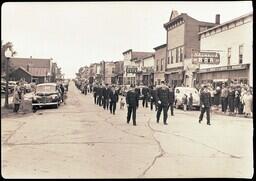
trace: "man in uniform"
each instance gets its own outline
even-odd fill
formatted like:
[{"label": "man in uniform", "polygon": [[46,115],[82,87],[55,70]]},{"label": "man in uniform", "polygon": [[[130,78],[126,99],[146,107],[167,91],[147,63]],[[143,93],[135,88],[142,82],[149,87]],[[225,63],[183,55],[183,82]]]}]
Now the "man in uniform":
[{"label": "man in uniform", "polygon": [[135,86],[133,83],[130,88],[131,88],[127,93],[126,99],[127,109],[128,107],[127,118],[127,123],[129,124],[131,116],[132,113],[133,115],[133,125],[136,126],[136,110],[138,106],[138,102],[139,96],[137,92],[135,90]]},{"label": "man in uniform", "polygon": [[169,105],[171,113],[171,116],[174,116],[174,112],[173,114],[174,110],[174,103],[175,97],[174,88],[172,87],[170,87],[169,96]]},{"label": "man in uniform", "polygon": [[148,97],[149,91],[148,87],[144,86],[143,85],[142,92],[143,98],[143,102],[142,103],[143,107],[146,107],[147,109],[148,105]]},{"label": "man in uniform", "polygon": [[169,101],[170,97],[169,99],[170,93],[169,95],[169,90],[168,86],[166,86],[164,81],[161,81],[161,85],[156,89],[156,98],[158,106],[157,117],[156,115],[157,119],[157,123],[159,123],[160,116],[163,109],[163,121],[166,126],[167,124],[167,120],[168,116],[167,114],[169,103]]},{"label": "man in uniform", "polygon": [[204,87],[200,94],[200,98],[201,112],[199,118],[199,122],[200,124],[203,118],[204,113],[206,112],[207,120],[207,125],[210,125],[210,115],[211,99],[211,95],[209,91],[207,86],[204,86]]},{"label": "man in uniform", "polygon": [[110,104],[110,113],[111,113],[115,115],[116,106],[116,102],[117,103],[119,98],[118,93],[117,89],[116,91],[114,86],[113,85],[111,89],[109,87],[110,93],[109,92]]}]

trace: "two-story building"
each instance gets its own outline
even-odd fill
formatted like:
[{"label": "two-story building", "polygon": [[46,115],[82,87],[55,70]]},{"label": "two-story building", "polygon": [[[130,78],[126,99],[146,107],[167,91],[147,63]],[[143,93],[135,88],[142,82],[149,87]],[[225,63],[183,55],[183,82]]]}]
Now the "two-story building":
[{"label": "two-story building", "polygon": [[161,81],[165,81],[165,69],[166,53],[166,46],[168,45],[164,44],[159,46],[158,46],[154,48],[155,52],[155,56],[154,71],[154,84],[159,86]]},{"label": "two-story building", "polygon": [[115,63],[113,62],[104,62],[104,82],[105,84],[109,84],[109,85],[113,83],[115,78]]},{"label": "two-story building", "polygon": [[123,62],[124,60],[123,67],[124,65],[123,83],[125,85],[136,84],[136,74],[138,70],[138,65],[139,65],[138,61],[140,61],[144,58],[153,54],[153,52],[136,52],[131,49],[128,50],[124,52],[123,53]]},{"label": "two-story building", "polygon": [[153,54],[148,56],[144,58],[143,57],[142,64],[142,83],[145,85],[150,86],[148,85],[153,85],[154,83],[154,73],[155,59],[155,55]]},{"label": "two-story building", "polygon": [[199,83],[229,82],[246,83],[253,87],[253,13],[249,13],[244,15],[227,22],[223,23],[219,25],[199,33],[200,39],[200,47],[201,51],[207,50],[214,52],[219,53],[220,57],[220,63],[216,65],[204,64],[200,64],[199,77]]},{"label": "two-story building", "polygon": [[183,84],[183,85],[188,86],[193,86],[193,77],[190,75],[186,75],[186,68],[187,64],[191,64],[192,60],[191,59],[192,49],[200,50],[200,42],[198,34],[200,32],[215,26],[219,23],[218,17],[216,23],[212,23],[199,21],[191,17],[185,13],[178,14],[178,12],[174,10],[171,14],[170,18],[168,22],[163,25],[166,30],[167,36],[166,56],[167,58],[165,64],[166,64],[165,71],[165,80],[171,85],[175,85],[179,86]]}]

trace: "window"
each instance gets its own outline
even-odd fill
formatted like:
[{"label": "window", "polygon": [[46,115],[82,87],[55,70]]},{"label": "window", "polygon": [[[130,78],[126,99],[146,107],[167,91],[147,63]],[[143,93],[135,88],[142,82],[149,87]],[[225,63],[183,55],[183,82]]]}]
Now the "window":
[{"label": "window", "polygon": [[159,70],[158,61],[157,62],[156,71],[158,71]]},{"label": "window", "polygon": [[239,64],[242,64],[243,62],[243,45],[240,45],[239,48]]},{"label": "window", "polygon": [[163,69],[163,59],[161,59],[161,72]]},{"label": "window", "polygon": [[112,68],[112,73],[115,73],[115,68]]},{"label": "window", "polygon": [[171,50],[170,52],[171,60],[171,64],[173,64],[173,55]]},{"label": "window", "polygon": [[231,48],[228,48],[227,62],[228,65],[230,65],[231,59]]},{"label": "window", "polygon": [[170,59],[169,55],[167,60],[168,64],[170,64]]},{"label": "window", "polygon": [[175,60],[176,58],[176,63],[178,63],[179,57],[179,50],[180,49],[176,48],[176,53]]},{"label": "window", "polygon": [[183,60],[183,47],[181,47],[180,50],[180,62],[184,61]]},{"label": "window", "polygon": [[171,53],[172,53],[173,62],[173,64],[176,59],[176,49],[173,49]]}]

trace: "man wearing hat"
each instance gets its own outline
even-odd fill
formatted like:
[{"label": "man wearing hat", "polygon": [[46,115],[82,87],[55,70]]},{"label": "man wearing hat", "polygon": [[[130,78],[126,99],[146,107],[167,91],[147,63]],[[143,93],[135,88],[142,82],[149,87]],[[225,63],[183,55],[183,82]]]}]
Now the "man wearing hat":
[{"label": "man wearing hat", "polygon": [[135,90],[135,85],[133,84],[131,84],[130,89],[127,93],[126,99],[127,109],[128,107],[127,118],[127,123],[129,124],[131,116],[132,113],[133,115],[133,125],[136,126],[136,110],[138,106],[139,95],[138,94]]},{"label": "man wearing hat", "polygon": [[115,115],[116,106],[116,102],[117,103],[119,98],[117,90],[116,90],[114,85],[113,84],[111,90],[109,87],[110,93],[109,92],[110,104],[110,113]]},{"label": "man wearing hat", "polygon": [[165,85],[165,82],[163,81],[161,81],[161,85],[156,89],[156,101],[158,105],[157,116],[156,114],[157,122],[158,124],[159,122],[160,116],[163,109],[163,121],[166,126],[167,124],[167,119],[168,117],[167,112],[168,112],[170,96],[169,91],[169,87]]},{"label": "man wearing hat", "polygon": [[204,113],[206,112],[207,121],[207,125],[210,125],[210,115],[211,99],[211,95],[209,91],[207,86],[204,86],[202,92],[200,94],[200,98],[201,112],[199,118],[199,122],[200,124],[203,118]]}]

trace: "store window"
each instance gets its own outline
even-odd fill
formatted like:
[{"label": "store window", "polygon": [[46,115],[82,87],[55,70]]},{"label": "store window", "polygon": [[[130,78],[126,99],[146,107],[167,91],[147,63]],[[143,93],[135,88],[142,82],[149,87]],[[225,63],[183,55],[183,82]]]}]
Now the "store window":
[{"label": "store window", "polygon": [[231,59],[231,48],[228,48],[227,62],[227,65],[230,65]]},{"label": "store window", "polygon": [[240,45],[239,48],[239,64],[242,64],[243,62],[243,45]]}]

